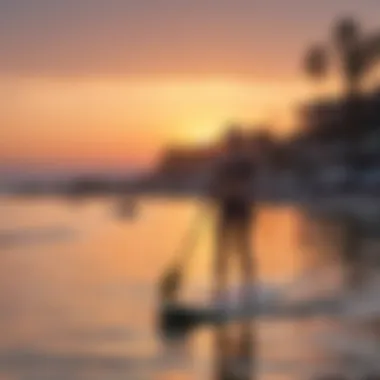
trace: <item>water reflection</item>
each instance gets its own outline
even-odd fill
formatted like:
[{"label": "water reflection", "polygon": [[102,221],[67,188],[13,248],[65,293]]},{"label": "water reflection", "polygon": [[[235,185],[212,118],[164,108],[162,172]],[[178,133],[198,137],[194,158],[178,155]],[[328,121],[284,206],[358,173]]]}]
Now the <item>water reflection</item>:
[{"label": "water reflection", "polygon": [[318,378],[323,379],[338,378],[343,380],[351,378],[356,379],[379,378],[380,344],[379,314],[380,306],[378,294],[380,283],[379,279],[380,225],[379,220],[348,212],[332,213],[314,213],[308,214],[308,221],[303,236],[303,244],[315,252],[310,256],[313,267],[321,263],[326,268],[334,267],[340,270],[340,289],[344,297],[348,300],[349,312],[347,320],[343,319],[338,322],[340,328],[336,328],[328,335],[324,346],[325,352],[329,355],[335,355],[336,359],[335,371],[341,375],[327,375]]},{"label": "water reflection", "polygon": [[359,220],[354,218],[351,216],[340,217],[339,221],[341,228],[341,241],[340,247],[343,266],[343,270],[345,271],[345,285],[349,288],[357,288],[362,283],[364,276],[363,270],[365,270],[364,265],[364,252],[362,252],[364,236],[364,230]]},{"label": "water reflection", "polygon": [[[324,373],[331,373],[337,368],[361,366],[373,371],[378,370],[380,333],[379,323],[380,305],[376,283],[369,289],[365,282],[376,277],[380,254],[380,223],[351,215],[314,213],[295,207],[260,207],[252,236],[261,281],[266,284],[290,281],[304,274],[306,278],[297,288],[309,294],[312,287],[329,285],[329,291],[344,291],[344,284],[356,289],[360,283],[364,290],[365,300],[354,304],[354,311],[363,313],[348,321],[327,319],[256,322],[256,326],[218,326],[207,331],[208,339],[198,341],[201,331],[194,331],[188,347],[175,346],[161,352],[154,329],[156,311],[154,286],[159,272],[166,267],[194,215],[194,203],[165,200],[145,200],[143,217],[131,223],[109,218],[109,201],[95,201],[87,207],[74,210],[56,200],[5,201],[0,199],[1,229],[45,231],[46,226],[64,226],[81,231],[81,239],[72,239],[67,245],[48,240],[50,244],[18,244],[10,249],[1,248],[0,263],[0,374],[14,378],[31,378],[35,372],[39,378],[85,379],[84,372],[99,371],[108,379],[125,378],[137,379],[134,373],[142,368],[152,374],[151,379],[160,372],[161,379],[264,379],[262,363],[268,363],[269,378],[296,379],[312,379],[313,362]],[[207,295],[202,284],[209,284],[210,256],[212,249],[211,226],[206,226],[192,265],[187,274],[185,287],[197,286],[199,299]],[[304,366],[307,376],[294,376],[300,366]],[[213,373],[206,377],[198,376],[199,372],[208,371],[211,364]],[[309,270],[321,273],[320,278],[309,275]],[[59,373],[67,368],[68,376]],[[47,375],[42,374],[46,367],[49,362]],[[317,335],[323,342],[315,341]]]},{"label": "water reflection", "polygon": [[256,336],[253,322],[247,322],[234,326],[222,325],[215,327],[213,334],[214,346],[214,368],[212,380],[253,380],[255,371]]},{"label": "water reflection", "polygon": [[313,254],[308,256],[311,261],[310,266],[317,266],[322,263],[326,268],[331,267],[335,267],[341,269],[342,281],[342,285],[348,290],[353,290],[361,288],[369,278],[377,275],[380,261],[380,255],[378,254],[380,249],[380,224],[378,220],[371,220],[353,214],[345,213],[330,214],[328,213],[320,214],[312,213],[307,215],[308,223],[305,224],[305,228],[302,240],[304,246],[308,247],[309,253],[313,250]]}]

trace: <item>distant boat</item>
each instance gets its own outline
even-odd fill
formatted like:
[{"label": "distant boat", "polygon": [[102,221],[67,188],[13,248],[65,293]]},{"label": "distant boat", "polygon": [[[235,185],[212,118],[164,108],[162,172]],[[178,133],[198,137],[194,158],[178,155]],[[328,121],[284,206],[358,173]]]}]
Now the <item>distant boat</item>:
[{"label": "distant boat", "polygon": [[138,212],[138,209],[136,200],[132,198],[125,198],[127,199],[123,199],[120,203],[118,203],[116,211],[118,218],[123,219],[131,219],[136,217]]}]

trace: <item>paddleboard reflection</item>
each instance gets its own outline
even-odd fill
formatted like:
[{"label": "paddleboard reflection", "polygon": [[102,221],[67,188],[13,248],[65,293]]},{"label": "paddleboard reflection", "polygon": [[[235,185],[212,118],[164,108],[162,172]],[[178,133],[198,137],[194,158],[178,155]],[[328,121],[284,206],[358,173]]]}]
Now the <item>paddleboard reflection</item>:
[{"label": "paddleboard reflection", "polygon": [[248,321],[234,325],[219,325],[214,327],[213,334],[214,353],[213,368],[213,380],[253,380],[255,377],[255,369],[256,347],[257,346],[254,322]]}]

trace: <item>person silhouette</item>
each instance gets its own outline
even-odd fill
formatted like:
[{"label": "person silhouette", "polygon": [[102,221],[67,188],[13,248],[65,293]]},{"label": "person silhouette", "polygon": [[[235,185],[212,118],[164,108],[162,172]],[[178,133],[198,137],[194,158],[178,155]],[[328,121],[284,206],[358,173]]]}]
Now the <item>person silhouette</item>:
[{"label": "person silhouette", "polygon": [[247,140],[240,126],[233,125],[229,129],[222,143],[222,153],[214,168],[211,186],[211,193],[217,207],[217,216],[215,237],[216,241],[214,259],[214,284],[215,288],[214,295],[218,301],[226,290],[229,264],[231,256],[231,249],[235,249],[240,266],[240,272],[244,283],[243,294],[244,302],[248,301],[246,290],[253,279],[253,265],[251,251],[251,228],[253,216],[251,204],[255,167],[253,158],[248,148]]}]

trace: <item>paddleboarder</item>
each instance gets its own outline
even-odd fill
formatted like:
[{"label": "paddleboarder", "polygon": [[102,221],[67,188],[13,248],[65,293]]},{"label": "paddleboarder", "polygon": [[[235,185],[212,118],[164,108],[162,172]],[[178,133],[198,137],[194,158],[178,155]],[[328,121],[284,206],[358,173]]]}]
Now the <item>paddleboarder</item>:
[{"label": "paddleboarder", "polygon": [[[216,249],[214,256],[214,275],[215,295],[217,299],[227,288],[227,277],[229,270],[229,262],[232,257],[232,249],[235,249],[235,253],[240,265],[243,282],[246,287],[252,283],[254,272],[250,245],[253,214],[251,205],[253,184],[255,169],[254,161],[246,139],[240,127],[234,126],[229,129],[222,143],[221,155],[210,171],[211,179],[206,186],[209,194],[217,207],[217,225],[215,233]],[[174,262],[159,280],[159,290],[160,298],[165,302],[172,302],[176,300],[182,281],[183,274],[188,264],[189,259],[194,250],[194,244],[198,240],[201,224],[209,211],[207,202],[207,207],[201,207],[200,220],[196,219],[196,223],[192,225],[181,246],[180,253],[176,258]]]},{"label": "paddleboarder", "polygon": [[[222,144],[222,154],[214,169],[211,184],[211,193],[217,207],[217,218],[215,236],[216,249],[214,255],[214,270],[215,292],[217,299],[226,291],[230,265],[230,259],[237,258],[243,284],[243,289],[247,289],[254,279],[254,269],[251,246],[251,237],[253,214],[252,206],[253,184],[255,173],[255,167],[251,149],[240,126],[232,126],[228,131]],[[243,299],[247,300],[246,293]]]}]

